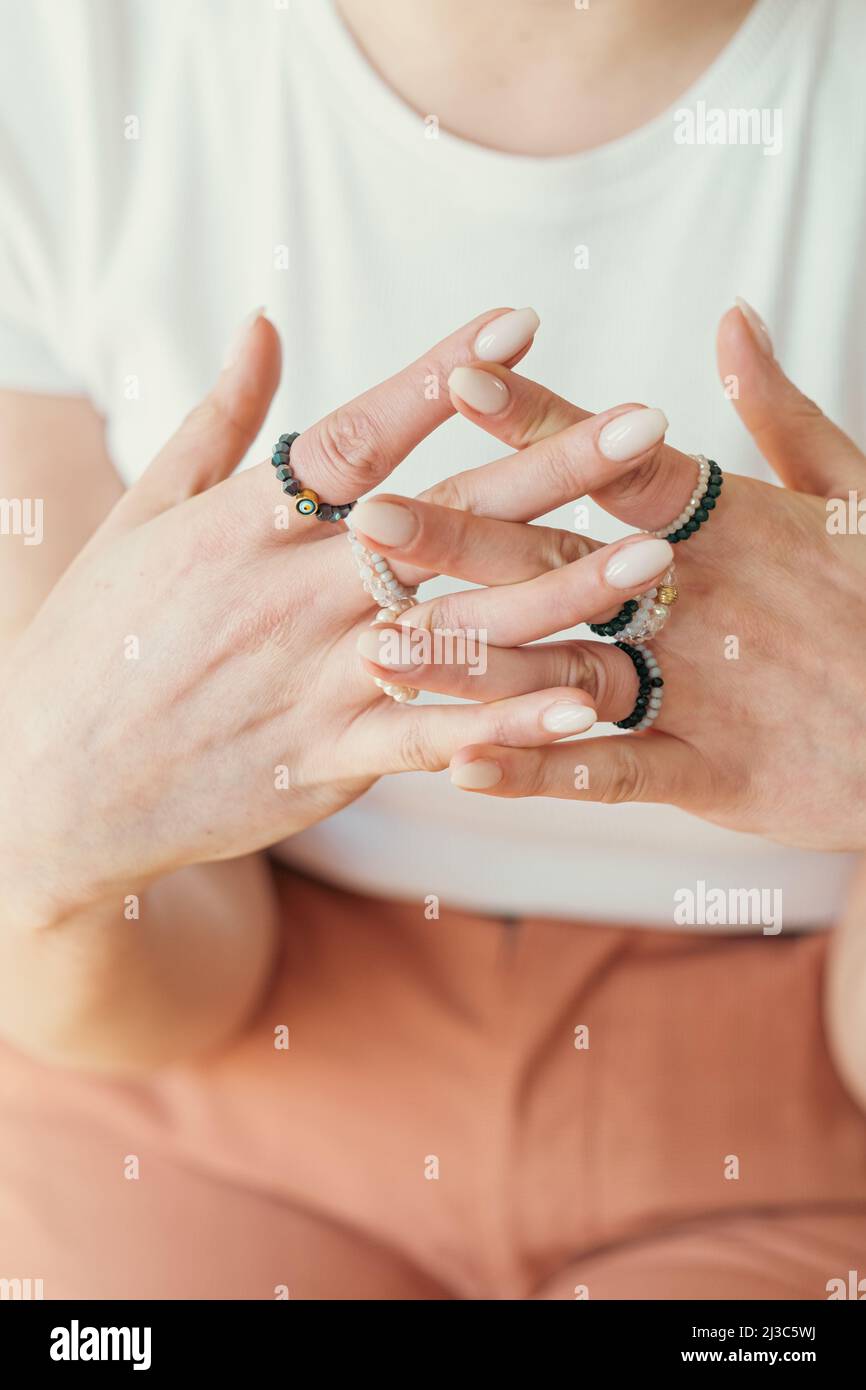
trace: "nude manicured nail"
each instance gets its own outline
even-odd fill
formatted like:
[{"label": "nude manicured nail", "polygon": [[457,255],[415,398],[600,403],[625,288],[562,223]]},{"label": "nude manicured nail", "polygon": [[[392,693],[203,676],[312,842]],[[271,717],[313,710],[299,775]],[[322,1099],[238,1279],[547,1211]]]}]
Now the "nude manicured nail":
[{"label": "nude manicured nail", "polygon": [[460,788],[474,790],[486,790],[496,785],[502,780],[503,774],[501,766],[495,761],[488,759],[477,759],[471,762],[462,764],[451,769],[451,780],[454,785]]},{"label": "nude manicured nail", "polygon": [[637,589],[644,583],[663,572],[672,562],[674,553],[671,545],[665,539],[652,538],[624,546],[608,562],[604,571],[604,577],[607,583],[616,589]]},{"label": "nude manicured nail", "polygon": [[456,787],[462,787],[467,791],[487,791],[487,787],[493,787],[502,780],[502,768],[490,758],[477,758],[474,763],[460,763],[460,767],[453,767],[450,771],[450,779]]},{"label": "nude manicured nail", "polygon": [[545,710],[542,717],[542,725],[546,731],[561,733],[577,733],[587,731],[597,720],[596,710],[573,701],[561,700],[554,703]]},{"label": "nude manicured nail", "polygon": [[599,435],[598,448],[605,457],[615,461],[624,461],[638,456],[657,443],[663,438],[669,423],[663,411],[656,408],[642,408],[619,415],[606,424]]},{"label": "nude manicured nail", "polygon": [[265,305],[257,307],[247,315],[237,329],[225,354],[223,365],[223,369],[233,366],[240,357],[244,345],[253,326],[265,311]]},{"label": "nude manicured nail", "polygon": [[[364,657],[390,670],[399,671],[411,670],[418,666],[418,661],[412,659],[410,647],[411,638],[399,632],[370,629],[361,633],[357,640],[357,650]],[[393,659],[394,654],[401,653],[404,645],[406,649],[405,655],[409,659],[402,661]]]},{"label": "nude manicured nail", "polygon": [[394,502],[374,500],[360,502],[353,512],[353,529],[384,545],[391,546],[400,546],[408,543],[418,528],[417,518],[411,509]]},{"label": "nude manicured nail", "polygon": [[774,351],[771,336],[764,321],[753,307],[741,297],[737,297],[735,303],[745,318],[749,326],[758,347],[767,357],[773,357]]},{"label": "nude manicured nail", "polygon": [[476,412],[486,415],[496,414],[504,410],[510,401],[510,394],[505,384],[493,374],[476,368],[466,367],[458,367],[453,369],[448,379],[448,389]]},{"label": "nude manicured nail", "polygon": [[505,362],[527,344],[539,327],[540,318],[532,308],[527,307],[504,314],[486,324],[475,339],[474,350],[475,356],[481,361]]}]

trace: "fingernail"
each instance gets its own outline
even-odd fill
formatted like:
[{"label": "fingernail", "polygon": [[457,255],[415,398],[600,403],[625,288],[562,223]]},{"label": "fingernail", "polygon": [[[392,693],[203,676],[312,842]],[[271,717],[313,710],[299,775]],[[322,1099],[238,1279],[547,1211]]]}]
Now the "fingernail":
[{"label": "fingernail", "polygon": [[223,365],[223,369],[233,366],[240,357],[244,344],[253,326],[265,311],[265,305],[256,308],[246,316],[238,328],[225,354]]},{"label": "fingernail", "polygon": [[545,710],[542,716],[542,726],[547,731],[561,733],[577,733],[587,731],[597,720],[596,710],[573,701],[561,700],[554,703]]},{"label": "fingernail", "polygon": [[539,316],[531,307],[514,310],[500,316],[484,326],[475,340],[474,351],[477,358],[484,361],[505,362],[529,342],[540,324]]},{"label": "fingernail", "polygon": [[772,339],[765,323],[755,309],[743,298],[737,296],[735,303],[747,321],[757,345],[764,355],[772,358],[774,354]]},{"label": "fingernail", "polygon": [[450,774],[452,783],[459,788],[474,790],[482,790],[491,788],[496,785],[502,780],[503,774],[502,768],[497,762],[487,759],[477,759],[452,768]]},{"label": "fingernail", "polygon": [[510,401],[510,394],[504,382],[492,374],[479,369],[468,367],[458,367],[453,369],[448,379],[448,389],[457,396],[476,412],[486,415],[496,414],[504,410]]},{"label": "fingernail", "polygon": [[604,571],[604,577],[608,584],[617,589],[637,589],[640,585],[663,572],[670,564],[673,558],[673,547],[664,539],[652,538],[624,546],[608,562]]},{"label": "fingernail", "polygon": [[381,544],[389,546],[399,546],[407,544],[414,535],[418,528],[417,518],[411,509],[394,502],[374,500],[360,502],[353,512],[353,530],[358,531]]},{"label": "fingernail", "polygon": [[663,411],[657,408],[640,408],[617,416],[605,425],[599,435],[598,448],[605,457],[615,461],[624,461],[638,456],[663,438],[668,426],[668,421]]},{"label": "fingernail", "polygon": [[[362,656],[390,670],[403,671],[414,669],[419,665],[418,661],[412,659],[409,644],[411,640],[407,635],[389,630],[385,631],[370,629],[361,633],[357,640],[357,650]],[[406,660],[393,659],[405,654]]]}]

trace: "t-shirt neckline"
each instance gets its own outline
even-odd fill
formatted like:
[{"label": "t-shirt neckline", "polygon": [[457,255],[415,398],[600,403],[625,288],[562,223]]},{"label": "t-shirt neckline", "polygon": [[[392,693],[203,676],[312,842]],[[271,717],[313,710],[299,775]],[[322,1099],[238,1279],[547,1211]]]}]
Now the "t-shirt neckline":
[{"label": "t-shirt neckline", "polygon": [[[334,0],[313,0],[298,7],[308,28],[322,48],[330,80],[326,88],[340,104],[351,101],[363,119],[376,125],[385,136],[452,179],[483,187],[485,199],[518,207],[534,196],[544,197],[546,212],[569,207],[585,193],[625,199],[659,174],[682,151],[673,138],[674,112],[705,101],[707,108],[737,109],[763,106],[765,74],[778,73],[779,48],[796,26],[794,18],[803,0],[756,0],[735,33],[706,70],[661,113],[622,137],[585,151],[562,155],[536,156],[497,151],[439,128],[435,139],[425,138],[424,119],[399,96],[372,67],[344,22]],[[772,49],[775,62],[767,62]]]}]

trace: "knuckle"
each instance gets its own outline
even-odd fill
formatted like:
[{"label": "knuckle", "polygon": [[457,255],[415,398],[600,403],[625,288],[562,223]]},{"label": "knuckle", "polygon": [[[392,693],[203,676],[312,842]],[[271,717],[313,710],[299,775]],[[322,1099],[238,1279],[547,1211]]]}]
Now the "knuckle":
[{"label": "knuckle", "polygon": [[552,402],[545,397],[540,399],[534,396],[524,404],[519,417],[515,417],[508,435],[509,443],[518,450],[552,436],[557,429]]},{"label": "knuckle", "polygon": [[511,744],[515,730],[513,720],[502,706],[493,703],[486,707],[484,742],[494,745],[507,746]]},{"label": "knuckle", "polygon": [[235,392],[227,397],[221,393],[212,393],[199,402],[189,413],[184,423],[184,432],[193,441],[199,441],[202,435],[240,437],[245,437],[248,418],[247,398]]},{"label": "knuckle", "polygon": [[330,414],[319,426],[311,443],[311,452],[316,455],[329,471],[329,477],[347,484],[367,484],[376,467],[384,447],[380,427],[367,410],[359,408],[343,407]]},{"label": "knuckle", "polygon": [[658,477],[662,462],[662,445],[660,442],[637,466],[621,476],[616,483],[616,496],[622,503],[642,499]]},{"label": "knuckle", "polygon": [[[227,649],[241,653],[257,652],[269,645],[281,648],[291,647],[293,633],[289,613],[284,597],[275,592],[265,596],[260,595],[252,602],[236,606],[226,614],[221,625],[222,641]],[[305,595],[303,590],[295,595],[300,606],[310,612],[310,603],[315,606],[316,601],[313,595]]]},{"label": "knuckle", "polygon": [[558,758],[543,756],[547,750],[535,750],[535,754],[524,774],[528,793],[534,796],[549,796],[557,799],[574,798],[575,794],[574,777],[574,764],[580,760],[579,752],[574,753],[574,763],[570,763],[568,772]]},{"label": "knuckle", "polygon": [[557,653],[558,658],[556,674],[560,677],[556,683],[566,687],[581,689],[592,695],[598,703],[603,703],[602,698],[605,692],[605,683],[603,667],[585,648],[575,644],[562,644]]},{"label": "knuckle", "polygon": [[441,480],[421,495],[423,501],[460,511],[466,511],[471,510],[460,486],[459,476],[452,476]]},{"label": "knuckle", "polygon": [[568,429],[555,436],[545,442],[542,466],[544,480],[555,494],[564,502],[585,495],[586,487],[583,472],[574,456]]},{"label": "knuckle", "polygon": [[790,388],[784,392],[786,416],[796,422],[804,424],[812,423],[824,418],[824,413],[818,404],[811,398],[798,389],[793,383],[789,383]]},{"label": "knuckle", "polygon": [[642,800],[645,784],[645,771],[637,751],[626,737],[615,740],[623,745],[615,754],[608,776],[599,799],[604,803],[616,804]]},{"label": "knuckle", "polygon": [[440,771],[444,765],[443,760],[429,738],[424,720],[415,712],[407,713],[400,732],[399,747],[401,765],[410,770],[426,771],[431,772]]},{"label": "knuckle", "polygon": [[219,422],[219,408],[211,395],[196,404],[188,413],[184,419],[182,427],[182,434],[195,438]]},{"label": "knuckle", "polygon": [[559,569],[586,557],[592,550],[586,538],[574,533],[549,527],[533,527],[538,534],[539,546],[539,559],[544,571]]},{"label": "knuckle", "polygon": [[413,613],[413,626],[422,627],[430,632],[439,632],[461,630],[459,604],[451,597],[445,597],[441,599],[434,599],[424,606],[417,616]]}]

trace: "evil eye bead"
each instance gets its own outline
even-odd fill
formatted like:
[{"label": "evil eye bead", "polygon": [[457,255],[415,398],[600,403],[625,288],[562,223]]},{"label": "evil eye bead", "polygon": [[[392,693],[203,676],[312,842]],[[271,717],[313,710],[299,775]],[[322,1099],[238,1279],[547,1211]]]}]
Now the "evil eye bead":
[{"label": "evil eye bead", "polygon": [[319,503],[319,499],[316,493],[309,489],[304,489],[297,495],[296,507],[297,511],[303,515],[311,515],[316,513]]},{"label": "evil eye bead", "polygon": [[295,433],[282,433],[272,446],[271,461],[274,468],[276,477],[284,493],[295,498],[296,510],[303,515],[318,518],[327,522],[333,523],[343,520],[352,509],[355,503],[330,504],[322,501],[314,490],[304,487],[302,482],[296,477],[290,460],[292,445],[299,436]]}]

